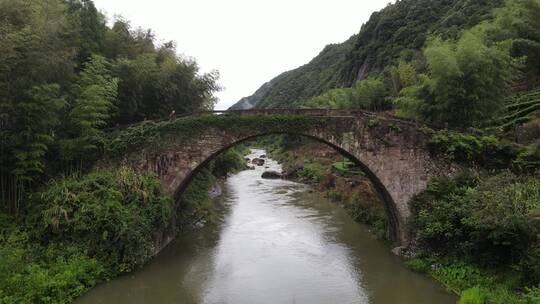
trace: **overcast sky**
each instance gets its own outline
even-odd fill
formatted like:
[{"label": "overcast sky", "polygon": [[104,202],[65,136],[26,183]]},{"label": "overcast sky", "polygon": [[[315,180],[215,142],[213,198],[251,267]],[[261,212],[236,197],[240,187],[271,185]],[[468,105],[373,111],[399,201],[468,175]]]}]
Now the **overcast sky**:
[{"label": "overcast sky", "polygon": [[276,0],[270,1],[248,0],[94,0],[96,6],[112,20],[115,15],[120,15],[131,22],[132,26],[152,29],[157,35],[158,40],[162,42],[173,40],[177,43],[178,53],[195,58],[204,72],[215,69],[220,72],[220,84],[225,88],[217,94],[219,102],[215,109],[226,109],[243,97],[250,95],[264,83],[283,72],[305,64],[318,54],[326,44],[342,42],[360,30],[361,25],[367,21],[372,12],[381,10],[390,0]]}]

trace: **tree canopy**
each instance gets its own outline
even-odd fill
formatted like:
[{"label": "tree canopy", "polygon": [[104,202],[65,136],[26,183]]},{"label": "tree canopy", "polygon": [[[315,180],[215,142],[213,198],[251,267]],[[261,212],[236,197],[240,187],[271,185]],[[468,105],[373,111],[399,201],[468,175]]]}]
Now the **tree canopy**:
[{"label": "tree canopy", "polygon": [[[25,189],[44,178],[44,170],[46,166],[60,171],[83,167],[82,160],[92,158],[100,148],[102,128],[119,124],[132,123],[146,119],[157,119],[167,117],[172,110],[182,113],[212,108],[215,102],[214,92],[219,89],[217,72],[201,74],[196,61],[178,56],[173,42],[157,44],[152,31],[132,28],[127,20],[117,19],[110,29],[106,23],[106,19],[96,8],[91,0],[1,0],[0,5],[0,114],[1,136],[0,179],[3,207],[16,213],[24,196]],[[55,173],[49,170],[48,175]]]}]

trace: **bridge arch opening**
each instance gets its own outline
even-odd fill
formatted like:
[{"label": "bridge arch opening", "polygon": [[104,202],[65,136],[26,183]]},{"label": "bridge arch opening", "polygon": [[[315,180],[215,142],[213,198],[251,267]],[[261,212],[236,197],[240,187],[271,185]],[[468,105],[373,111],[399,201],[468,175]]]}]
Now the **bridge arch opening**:
[{"label": "bridge arch opening", "polygon": [[284,132],[272,132],[270,133],[263,133],[249,136],[242,138],[222,147],[205,158],[194,167],[186,176],[179,185],[174,192],[174,198],[176,202],[179,202],[182,195],[195,176],[213,160],[218,156],[233,147],[262,137],[274,135],[290,135],[303,138],[307,138],[323,144],[329,147],[358,166],[372,184],[378,195],[380,200],[383,204],[388,224],[388,229],[387,233],[390,240],[394,243],[398,243],[402,241],[401,234],[401,223],[396,205],[392,197],[382,182],[370,168],[350,152],[324,139],[308,134]]}]

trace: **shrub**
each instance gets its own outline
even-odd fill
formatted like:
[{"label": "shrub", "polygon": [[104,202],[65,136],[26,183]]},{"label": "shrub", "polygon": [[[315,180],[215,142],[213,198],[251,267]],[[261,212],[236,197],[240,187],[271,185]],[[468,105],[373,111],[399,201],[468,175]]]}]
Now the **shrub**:
[{"label": "shrub", "polygon": [[[366,224],[372,228],[372,232],[378,237],[382,239],[388,237],[387,233],[388,229],[388,223],[387,216],[382,206],[378,208],[378,207],[366,202],[356,194],[350,197],[348,202],[346,202],[345,207],[347,211],[355,221]],[[336,201],[342,201],[347,198],[337,198]],[[333,196],[338,197],[334,194]]]},{"label": "shrub", "polygon": [[509,173],[503,173],[493,176],[483,176],[467,173],[454,178],[438,178],[430,181],[425,192],[415,197],[411,202],[411,208],[413,215],[411,223],[421,243],[428,248],[438,252],[469,256],[478,260],[487,261],[493,264],[505,264],[517,260],[530,245],[535,238],[536,230],[528,211],[535,209],[540,200],[540,181],[535,179],[523,180]]},{"label": "shrub", "polygon": [[410,269],[416,272],[421,273],[429,273],[431,269],[431,264],[429,260],[420,258],[416,258],[410,260],[406,262],[406,266]]},{"label": "shrub", "polygon": [[410,202],[412,214],[411,224],[418,237],[422,244],[430,249],[441,252],[452,252],[458,250],[465,239],[467,234],[466,227],[463,226],[462,219],[466,216],[467,208],[462,198],[471,188],[475,187],[478,180],[478,176],[472,172],[467,172],[454,178],[443,177],[432,179],[428,184],[427,190],[418,195]]},{"label": "shrub", "polygon": [[194,227],[203,222],[213,222],[215,218],[214,210],[210,196],[208,195],[208,191],[217,180],[208,167],[200,170],[182,194],[178,208],[176,212],[177,216],[177,224],[180,230],[189,229]]},{"label": "shrub", "polygon": [[[540,283],[540,245],[534,245],[537,231],[530,213],[540,209],[540,180],[533,177],[519,177],[509,173],[490,175],[467,172],[452,178],[437,178],[430,181],[426,190],[411,201],[412,227],[417,233],[421,246],[441,256],[454,256],[460,259],[441,259],[429,273],[457,294],[464,290],[459,303],[484,303],[488,304],[527,303],[536,303],[537,293],[535,289],[528,289],[525,295],[519,295],[516,291]],[[426,270],[426,266],[420,261],[414,261],[411,265],[413,269]]]},{"label": "shrub", "polygon": [[517,158],[514,163],[515,166],[524,171],[532,172],[540,170],[540,139],[538,142],[530,146],[519,154]]},{"label": "shrub", "polygon": [[478,286],[475,286],[475,287],[465,290],[461,295],[459,302],[459,304],[485,304],[487,300],[488,296],[488,292],[484,289]]},{"label": "shrub", "polygon": [[[428,273],[446,286],[448,290],[460,295],[459,303],[509,304],[526,304],[523,296],[516,292],[516,289],[520,288],[519,275],[516,273],[489,267],[481,267],[470,262],[464,262],[463,257],[455,258],[430,256],[424,254],[419,257],[406,262],[408,267],[416,271],[424,273]],[[534,290],[531,289],[531,296],[534,297]]]},{"label": "shrub", "polygon": [[500,287],[491,288],[485,287],[476,286],[471,288],[464,291],[461,295],[459,302],[459,304],[525,304],[524,300],[519,297],[515,294],[504,288]]},{"label": "shrub", "polygon": [[536,304],[540,303],[540,286],[535,286],[537,287],[526,288],[525,291],[526,291],[524,295],[525,299],[527,304]]},{"label": "shrub", "polygon": [[519,268],[523,276],[523,281],[529,285],[533,285],[540,284],[540,244],[536,244],[536,245],[529,248],[519,264]]},{"label": "shrub", "polygon": [[483,286],[491,286],[495,284],[495,279],[487,274],[483,269],[470,263],[453,259],[446,259],[439,263],[436,268],[432,271],[432,275],[438,280],[448,287],[451,290],[459,294],[459,291],[474,287],[478,285]]},{"label": "shrub", "polygon": [[493,136],[479,135],[469,134],[446,130],[442,130],[433,135],[428,144],[428,148],[434,155],[442,155],[454,161],[481,166],[488,168],[508,168],[517,155],[520,151],[517,145],[504,140],[500,140]]},{"label": "shrub", "polygon": [[126,167],[122,167],[114,171],[99,171],[80,177],[65,178],[51,181],[41,196],[42,200],[41,235],[40,239],[45,239],[60,243],[78,244],[88,249],[90,254],[110,263],[118,272],[128,271],[144,263],[153,253],[153,236],[156,231],[163,230],[169,223],[171,217],[172,201],[170,197],[162,193],[159,181],[154,177],[141,175]]},{"label": "shrub", "polygon": [[[103,263],[87,256],[81,248],[69,246],[63,247],[52,245],[45,247],[39,247],[32,243],[27,234],[16,229],[9,230],[4,229],[0,234],[0,303],[68,303],[99,282],[110,276]],[[21,227],[21,222],[16,224]]]},{"label": "shrub", "polygon": [[535,184],[540,187],[539,181],[521,181],[513,175],[505,173],[486,178],[481,182],[477,188],[467,194],[464,199],[469,210],[462,222],[469,227],[469,240],[474,246],[473,254],[479,257],[484,257],[489,260],[502,263],[517,260],[520,256],[532,243],[536,237],[536,228],[528,213],[532,206],[540,201],[539,187],[534,191],[530,184]]},{"label": "shrub", "polygon": [[214,159],[209,166],[213,174],[217,177],[222,177],[226,175],[231,172],[236,172],[240,170],[245,168],[246,164],[244,157],[240,150],[236,148],[232,148],[227,150]]},{"label": "shrub", "polygon": [[304,180],[311,183],[319,183],[324,177],[327,173],[325,169],[320,163],[314,162],[309,162],[311,163],[306,163],[303,168],[303,169],[298,172],[298,176]]}]

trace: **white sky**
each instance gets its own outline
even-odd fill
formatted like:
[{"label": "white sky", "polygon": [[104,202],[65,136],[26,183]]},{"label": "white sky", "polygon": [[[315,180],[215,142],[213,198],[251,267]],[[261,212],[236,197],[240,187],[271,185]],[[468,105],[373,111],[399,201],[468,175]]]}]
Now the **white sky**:
[{"label": "white sky", "polygon": [[107,15],[110,21],[116,15],[120,15],[131,22],[132,26],[152,29],[160,42],[174,40],[177,44],[178,53],[195,58],[204,72],[216,69],[220,72],[220,84],[225,88],[217,94],[219,101],[215,109],[226,109],[243,97],[250,95],[264,83],[283,72],[307,63],[321,51],[325,45],[344,41],[352,35],[359,32],[361,25],[367,21],[372,12],[382,9],[390,0],[271,0],[154,0],[150,1],[134,0],[94,0],[97,8]]}]

